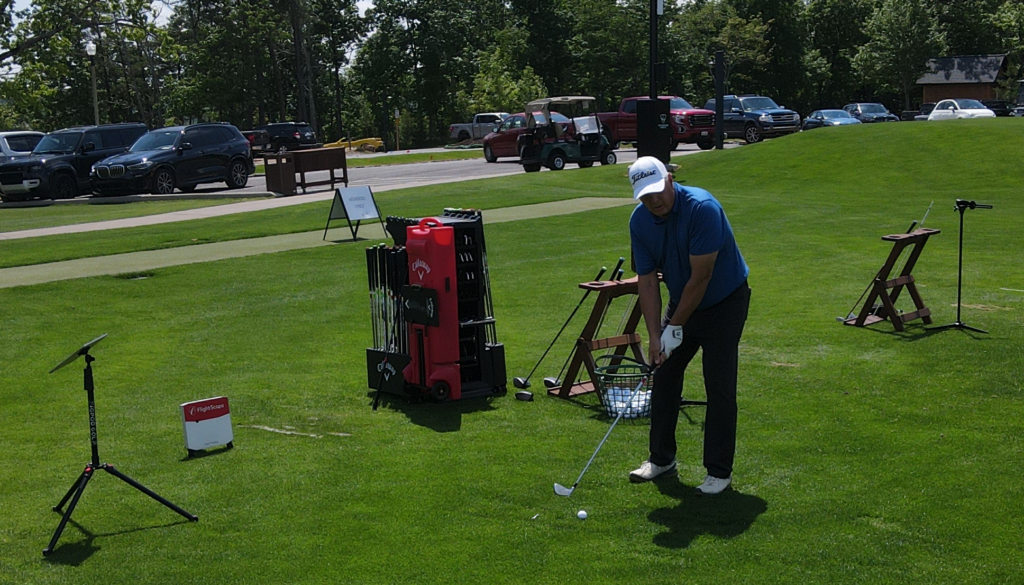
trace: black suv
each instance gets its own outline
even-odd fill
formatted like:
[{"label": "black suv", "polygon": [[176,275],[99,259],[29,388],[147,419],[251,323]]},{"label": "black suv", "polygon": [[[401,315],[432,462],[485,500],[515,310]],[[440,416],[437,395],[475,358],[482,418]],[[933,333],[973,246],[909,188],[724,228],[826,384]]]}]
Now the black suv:
[{"label": "black suv", "polygon": [[[726,138],[743,138],[748,144],[759,142],[765,138],[780,136],[800,131],[801,125],[800,116],[797,112],[780,107],[771,98],[753,95],[724,95],[723,124]],[[703,108],[715,111],[716,99],[710,99]]]},{"label": "black suv", "polygon": [[234,126],[224,123],[205,123],[193,125],[163,128],[151,131],[136,142],[128,152],[107,158],[93,165],[91,173],[92,189],[100,196],[149,192],[157,194],[170,194],[177,188],[184,192],[192,192],[199,184],[225,181],[230,190],[245,187],[249,176],[254,170],[249,143]]},{"label": "black suv", "polygon": [[316,134],[308,123],[302,122],[284,122],[280,123],[272,123],[255,129],[267,131],[269,143],[267,149],[273,152],[278,152],[311,148],[318,146]]},{"label": "black suv", "polygon": [[31,155],[0,165],[0,197],[4,201],[18,201],[39,198],[57,199],[72,198],[83,192],[89,192],[89,173],[93,164],[112,155],[125,152],[136,140],[147,132],[147,127],[140,123],[127,123],[96,126],[75,127],[56,131],[44,136],[33,150]]}]

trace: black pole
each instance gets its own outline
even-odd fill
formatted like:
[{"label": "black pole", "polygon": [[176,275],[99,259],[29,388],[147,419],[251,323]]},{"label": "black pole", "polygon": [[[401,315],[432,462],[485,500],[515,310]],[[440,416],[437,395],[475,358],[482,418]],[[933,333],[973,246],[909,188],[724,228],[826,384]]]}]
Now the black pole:
[{"label": "black pole", "polygon": [[720,150],[723,149],[724,133],[724,112],[725,76],[724,53],[721,49],[715,52],[714,68],[715,94],[716,98],[715,107],[715,148]]},{"label": "black pole", "polygon": [[958,291],[957,310],[956,323],[962,323],[961,318],[962,281],[963,238],[964,213],[965,208],[961,207],[960,212],[958,265]]},{"label": "black pole", "polygon": [[86,364],[84,371],[84,386],[87,393],[87,398],[90,429],[90,437],[92,457],[92,467],[98,467],[101,465],[98,453],[98,440],[95,409],[94,390],[93,377],[91,363],[96,359],[87,353],[84,356]]},{"label": "black pole", "polygon": [[650,0],[650,22],[649,45],[649,96],[652,101],[658,98],[656,73],[657,53],[657,6],[658,0]]}]

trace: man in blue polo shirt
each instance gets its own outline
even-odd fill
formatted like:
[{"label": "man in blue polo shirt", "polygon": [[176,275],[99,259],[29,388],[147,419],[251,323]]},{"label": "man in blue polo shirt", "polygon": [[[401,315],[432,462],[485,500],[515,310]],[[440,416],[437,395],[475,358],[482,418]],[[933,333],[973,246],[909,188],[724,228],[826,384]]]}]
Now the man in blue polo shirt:
[{"label": "man in blue polo shirt", "polygon": [[[639,298],[648,332],[650,363],[659,366],[654,378],[651,404],[650,457],[629,475],[632,482],[643,482],[676,473],[676,431],[685,369],[699,348],[703,350],[702,358],[707,404],[704,437],[704,464],[708,473],[696,493],[703,495],[719,494],[731,485],[736,439],[738,346],[748,312],[750,290],[746,282],[749,270],[737,246],[732,230],[720,203],[706,190],[676,184],[663,163],[654,157],[640,157],[628,170],[637,206],[630,219],[631,242],[638,280]],[[658,272],[668,288],[670,301],[664,314]]]}]

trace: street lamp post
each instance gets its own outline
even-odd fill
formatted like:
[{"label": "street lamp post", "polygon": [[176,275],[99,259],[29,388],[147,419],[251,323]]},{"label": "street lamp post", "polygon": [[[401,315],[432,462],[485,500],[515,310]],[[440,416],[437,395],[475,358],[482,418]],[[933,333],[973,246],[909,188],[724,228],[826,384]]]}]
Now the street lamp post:
[{"label": "street lamp post", "polygon": [[85,49],[90,61],[92,96],[94,115],[94,121],[95,125],[99,125],[99,117],[97,93],[95,66],[96,45],[92,40],[88,40],[85,46]]}]

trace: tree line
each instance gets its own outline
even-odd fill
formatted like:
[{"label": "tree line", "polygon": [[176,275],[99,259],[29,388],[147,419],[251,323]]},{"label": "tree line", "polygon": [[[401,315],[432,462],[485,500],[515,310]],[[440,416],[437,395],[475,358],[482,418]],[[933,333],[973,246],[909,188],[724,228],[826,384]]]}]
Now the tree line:
[{"label": "tree line", "polygon": [[[101,122],[142,121],[152,128],[190,121],[227,121],[245,130],[271,121],[308,120],[325,140],[379,136],[393,146],[397,126],[404,146],[425,146],[445,142],[449,123],[465,121],[478,111],[519,111],[528,100],[549,95],[594,95],[603,109],[613,109],[622,97],[648,94],[649,0],[378,0],[361,16],[354,0],[171,0],[160,6],[145,0],[36,0],[28,9],[16,12],[12,0],[0,0],[0,68],[0,129],[30,128],[44,130],[92,122],[91,63],[95,68]],[[1024,48],[1024,0],[667,0],[658,24],[658,52],[667,72],[657,91],[682,96],[699,106],[712,96],[714,85],[709,62],[716,49],[726,52],[728,92],[763,94],[801,112],[858,101],[880,101],[896,111],[916,106],[916,82],[929,58],[945,55],[1008,53],[1011,80],[1019,79]],[[84,47],[90,39],[98,49],[91,62]]]}]

